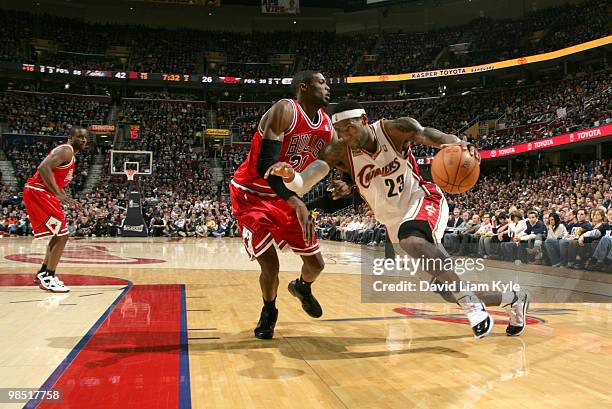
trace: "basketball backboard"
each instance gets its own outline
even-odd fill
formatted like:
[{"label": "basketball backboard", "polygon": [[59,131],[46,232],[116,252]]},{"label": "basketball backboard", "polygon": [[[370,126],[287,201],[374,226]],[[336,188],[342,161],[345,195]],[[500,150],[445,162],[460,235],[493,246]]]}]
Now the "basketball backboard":
[{"label": "basketball backboard", "polygon": [[110,173],[112,175],[125,175],[127,170],[136,170],[136,175],[151,175],[153,168],[153,156],[151,151],[131,151],[111,150]]}]

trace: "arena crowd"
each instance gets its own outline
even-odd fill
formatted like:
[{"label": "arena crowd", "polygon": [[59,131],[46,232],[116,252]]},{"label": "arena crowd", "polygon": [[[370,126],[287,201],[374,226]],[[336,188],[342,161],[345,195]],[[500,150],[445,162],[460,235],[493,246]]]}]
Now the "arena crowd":
[{"label": "arena crowd", "polygon": [[[123,70],[185,74],[216,74],[224,76],[251,77],[289,76],[295,70],[314,68],[321,70],[327,76],[337,77],[366,74],[389,74],[468,66],[546,52],[610,35],[606,0],[589,0],[578,4],[568,4],[529,13],[517,20],[481,17],[466,24],[422,33],[384,31],[376,34],[337,34],[330,32],[271,32],[238,33],[184,29],[169,29],[117,24],[95,24],[74,19],[15,11],[0,10],[0,60],[22,63],[40,63],[68,68],[96,70]],[[57,45],[57,52],[37,52],[32,45],[34,39],[44,39]],[[274,64],[273,56],[280,54],[296,55],[293,64]],[[107,50],[118,47],[127,51],[127,57],[109,57]],[[224,63],[208,63],[206,53],[221,53]],[[458,50],[450,46],[463,44]]]}]

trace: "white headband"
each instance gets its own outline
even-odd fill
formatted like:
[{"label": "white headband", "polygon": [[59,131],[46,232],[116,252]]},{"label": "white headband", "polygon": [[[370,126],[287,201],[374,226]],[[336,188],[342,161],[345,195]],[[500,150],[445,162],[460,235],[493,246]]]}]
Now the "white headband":
[{"label": "white headband", "polygon": [[353,109],[334,114],[332,116],[332,124],[335,124],[345,119],[362,117],[361,116],[367,112],[363,109]]}]

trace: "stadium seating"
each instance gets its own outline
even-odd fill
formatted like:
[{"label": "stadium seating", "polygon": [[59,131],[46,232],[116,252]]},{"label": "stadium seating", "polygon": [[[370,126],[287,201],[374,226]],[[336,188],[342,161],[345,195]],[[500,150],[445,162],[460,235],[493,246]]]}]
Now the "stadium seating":
[{"label": "stadium seating", "polygon": [[[300,32],[248,33],[210,32],[184,29],[178,30],[107,24],[92,24],[66,18],[12,11],[0,10],[0,18],[4,23],[0,29],[0,60],[17,62],[53,64],[68,68],[97,69],[127,69],[137,71],[188,74],[204,73],[244,77],[285,76],[297,69],[314,68],[334,77],[362,74],[396,73],[473,65],[528,55],[557,49],[609,35],[607,0],[590,0],[581,4],[565,5],[530,13],[520,20],[480,18],[464,25],[423,33],[401,32],[383,32],[379,34],[361,34],[339,35],[327,32]],[[58,52],[37,54],[29,47],[21,47],[37,37],[58,43]],[[281,53],[297,55],[294,66],[272,65],[270,57]],[[106,57],[106,50],[112,46],[130,47],[130,58],[122,59]],[[208,65],[205,56],[207,52],[222,52],[225,56],[226,63]],[[459,52],[453,52],[447,47],[459,43],[467,45]],[[369,62],[364,59],[363,55],[376,56]]]}]

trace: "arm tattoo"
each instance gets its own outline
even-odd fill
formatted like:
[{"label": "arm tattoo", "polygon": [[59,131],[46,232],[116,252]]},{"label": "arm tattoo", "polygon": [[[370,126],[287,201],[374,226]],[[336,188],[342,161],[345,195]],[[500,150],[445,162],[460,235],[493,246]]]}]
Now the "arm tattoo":
[{"label": "arm tattoo", "polygon": [[454,135],[447,134],[436,129],[427,127],[423,129],[421,134],[422,138],[426,140],[426,144],[434,146],[439,146],[442,144],[456,143],[460,142],[460,139]]},{"label": "arm tattoo", "polygon": [[412,142],[437,147],[443,144],[460,143],[460,139],[454,135],[447,134],[434,128],[424,127],[415,119],[410,117],[403,117],[394,121],[395,128],[404,134],[406,138]]},{"label": "arm tattoo", "polygon": [[411,132],[415,132],[417,133],[423,129],[417,121],[409,117],[402,117],[394,121],[396,127],[399,131],[407,133]]}]

